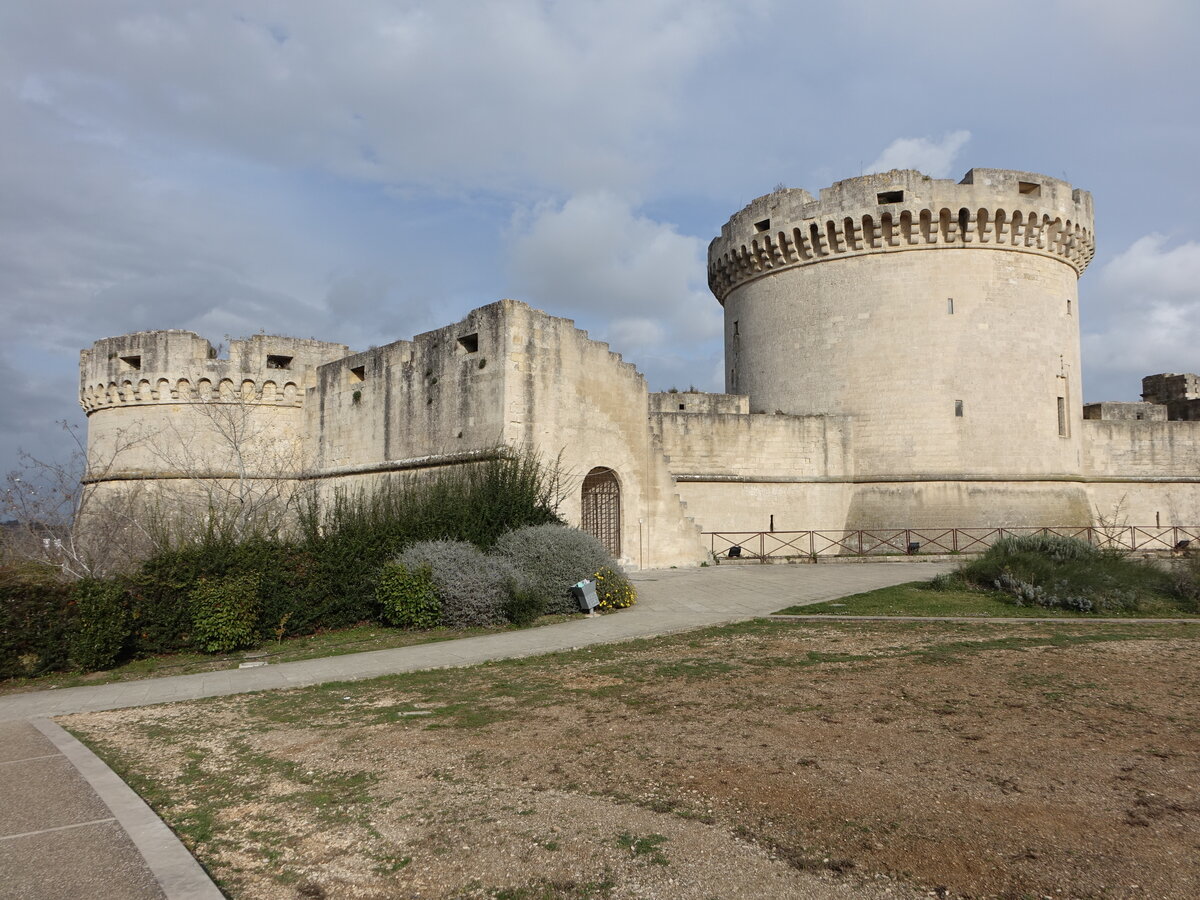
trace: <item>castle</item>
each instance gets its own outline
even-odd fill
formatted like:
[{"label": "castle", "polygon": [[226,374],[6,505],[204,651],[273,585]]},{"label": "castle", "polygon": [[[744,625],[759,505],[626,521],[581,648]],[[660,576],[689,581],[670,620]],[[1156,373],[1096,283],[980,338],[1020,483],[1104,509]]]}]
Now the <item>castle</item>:
[{"label": "castle", "polygon": [[263,335],[232,342],[225,358],[191,331],[149,331],[100,340],[81,354],[80,400],[88,416],[89,481],[99,491],[118,492],[204,478],[285,489],[305,481],[326,492],[367,484],[385,474],[469,465],[505,447],[528,447],[560,463],[566,476],[563,516],[597,535],[627,565],[643,567],[696,564],[710,549],[701,532],[1089,524],[1113,514],[1137,525],[1200,523],[1200,384],[1194,374],[1147,377],[1143,402],[1082,404],[1077,282],[1094,254],[1092,196],[1055,178],[1010,170],[973,169],[958,183],[907,169],[849,179],[812,194],[787,188],[756,199],[730,219],[709,248],[709,284],[724,308],[726,393],[651,392],[634,367],[567,321],[509,299],[481,307],[447,327],[355,354],[340,344]]}]

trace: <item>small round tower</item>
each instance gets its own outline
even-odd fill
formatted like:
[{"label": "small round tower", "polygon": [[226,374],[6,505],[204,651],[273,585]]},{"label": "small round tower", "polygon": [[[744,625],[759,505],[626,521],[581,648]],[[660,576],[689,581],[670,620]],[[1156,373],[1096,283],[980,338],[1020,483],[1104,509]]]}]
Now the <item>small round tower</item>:
[{"label": "small round tower", "polygon": [[156,482],[156,495],[163,496],[169,485],[179,488],[190,482],[205,480],[211,486],[239,482],[240,489],[223,491],[243,504],[256,479],[263,485],[289,479],[302,468],[305,391],[315,384],[317,366],[347,354],[345,345],[265,335],[232,341],[224,357],[205,339],[187,330],[142,331],[98,341],[80,355],[80,402],[88,417],[88,470],[85,478],[101,498],[127,496],[140,486]]},{"label": "small round tower", "polygon": [[[848,526],[1016,524],[1087,524],[1091,513],[1079,477],[1082,467],[1080,361],[1077,281],[1094,254],[1092,196],[1055,178],[1017,171],[973,168],[958,184],[905,169],[840,181],[814,197],[804,190],[780,190],[755,200],[729,220],[709,248],[709,284],[725,311],[726,390],[749,396],[752,412],[844,416],[852,422],[855,491],[848,501]],[[1004,497],[985,482],[1013,484]]]}]

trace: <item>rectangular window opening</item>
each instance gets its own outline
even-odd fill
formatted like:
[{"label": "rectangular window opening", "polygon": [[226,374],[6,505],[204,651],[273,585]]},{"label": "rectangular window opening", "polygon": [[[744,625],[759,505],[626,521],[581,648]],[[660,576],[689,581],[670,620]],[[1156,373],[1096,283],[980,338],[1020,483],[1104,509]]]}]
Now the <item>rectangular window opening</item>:
[{"label": "rectangular window opening", "polygon": [[122,370],[127,371],[136,371],[141,369],[141,355],[128,355],[119,357],[122,364]]},{"label": "rectangular window opening", "polygon": [[947,298],[947,314],[953,315],[955,312],[954,306],[954,302],[953,298]]},{"label": "rectangular window opening", "polygon": [[1019,194],[1034,197],[1040,196],[1041,192],[1041,183],[1019,181],[1018,186]]},{"label": "rectangular window opening", "polygon": [[270,369],[290,369],[293,360],[292,356],[279,355],[273,354],[268,354],[266,358],[266,367]]},{"label": "rectangular window opening", "polygon": [[465,335],[458,338],[457,342],[462,351],[469,354],[478,352],[479,346],[478,333]]},{"label": "rectangular window opening", "polygon": [[955,417],[964,417],[964,404],[962,400],[955,400]]},{"label": "rectangular window opening", "polygon": [[755,231],[761,233],[766,232],[770,230],[771,224],[770,219],[768,218],[755,223]]},{"label": "rectangular window opening", "polygon": [[736,336],[740,334],[739,327],[739,320],[734,320],[733,325],[733,334]]},{"label": "rectangular window opening", "polygon": [[681,411],[685,410],[685,404],[681,403],[679,404],[678,405],[678,409]]},{"label": "rectangular window opening", "polygon": [[877,197],[877,201],[880,205],[885,204],[903,202],[904,198],[904,190],[895,190],[893,191],[878,192]]},{"label": "rectangular window opening", "polygon": [[349,377],[352,382],[361,382],[365,381],[365,365],[360,365],[351,367],[348,370]]},{"label": "rectangular window opening", "polygon": [[1067,436],[1067,426],[1066,403],[1064,397],[1060,396],[1057,399],[1058,431],[1059,436]]},{"label": "rectangular window opening", "polygon": [[1069,297],[1066,301],[1066,311],[1068,316],[1072,315],[1072,302]]}]

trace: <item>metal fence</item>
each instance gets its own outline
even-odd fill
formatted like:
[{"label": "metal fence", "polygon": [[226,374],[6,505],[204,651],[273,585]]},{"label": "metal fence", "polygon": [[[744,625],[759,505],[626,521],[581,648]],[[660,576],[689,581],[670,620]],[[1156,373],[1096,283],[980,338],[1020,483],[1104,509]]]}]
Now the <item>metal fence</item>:
[{"label": "metal fence", "polygon": [[1190,542],[1200,549],[1200,526],[1101,526],[1079,527],[1030,526],[997,528],[951,528],[749,532],[706,532],[713,556],[718,559],[758,560],[765,563],[773,559],[812,558],[839,556],[906,555],[957,553],[980,553],[1002,538],[1026,535],[1055,535],[1083,540],[1099,548],[1131,553],[1136,552],[1187,549]]}]

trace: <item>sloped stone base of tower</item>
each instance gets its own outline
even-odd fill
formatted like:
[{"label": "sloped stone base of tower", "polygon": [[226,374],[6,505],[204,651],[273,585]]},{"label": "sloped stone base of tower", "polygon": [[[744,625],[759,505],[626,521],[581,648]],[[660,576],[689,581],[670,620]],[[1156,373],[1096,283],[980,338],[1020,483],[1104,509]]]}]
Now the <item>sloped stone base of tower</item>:
[{"label": "sloped stone base of tower", "polygon": [[865,484],[855,486],[849,498],[845,528],[849,530],[895,528],[953,528],[1040,526],[1086,526],[1094,524],[1094,513],[1087,487],[1080,483],[989,481],[939,481]]}]

